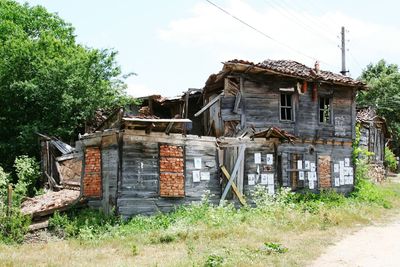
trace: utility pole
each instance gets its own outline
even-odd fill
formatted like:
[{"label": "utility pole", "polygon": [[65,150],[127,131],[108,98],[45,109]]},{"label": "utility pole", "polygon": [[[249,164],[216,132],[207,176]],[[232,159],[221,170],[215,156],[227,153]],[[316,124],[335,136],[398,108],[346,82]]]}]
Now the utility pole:
[{"label": "utility pole", "polygon": [[342,69],[340,73],[343,75],[347,75],[345,74],[348,73],[348,70],[346,70],[346,62],[345,55],[346,51],[345,44],[346,41],[345,36],[345,28],[343,25],[341,28],[341,43],[342,65]]}]

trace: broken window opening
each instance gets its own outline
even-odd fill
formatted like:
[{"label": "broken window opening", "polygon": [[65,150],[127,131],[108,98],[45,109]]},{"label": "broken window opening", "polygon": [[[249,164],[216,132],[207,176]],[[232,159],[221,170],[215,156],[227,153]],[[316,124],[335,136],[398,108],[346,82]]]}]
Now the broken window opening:
[{"label": "broken window opening", "polygon": [[320,97],[319,102],[319,121],[320,123],[331,124],[331,98],[329,97]]},{"label": "broken window opening", "polygon": [[280,106],[280,119],[283,121],[293,121],[293,111],[292,94],[285,93],[281,93]]},{"label": "broken window opening", "polygon": [[302,171],[304,176],[304,172],[303,168],[299,169],[298,162],[300,159],[303,163],[304,158],[304,154],[299,154],[291,153],[289,157],[289,165],[290,172],[289,170],[290,183],[292,190],[296,190],[305,188],[305,182],[304,177],[303,175],[303,179],[300,179],[300,171]]}]

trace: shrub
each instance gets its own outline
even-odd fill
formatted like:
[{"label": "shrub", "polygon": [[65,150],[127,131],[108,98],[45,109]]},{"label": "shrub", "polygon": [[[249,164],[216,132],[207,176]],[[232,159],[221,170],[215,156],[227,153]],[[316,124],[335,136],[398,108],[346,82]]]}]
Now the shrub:
[{"label": "shrub", "polygon": [[39,181],[40,175],[40,167],[38,162],[33,157],[29,157],[25,155],[23,155],[16,158],[14,164],[15,169],[18,179],[15,192],[22,196],[33,196],[35,192],[35,187]]},{"label": "shrub", "polygon": [[105,235],[109,234],[112,228],[120,224],[121,222],[120,218],[115,216],[109,216],[100,211],[88,208],[83,210],[73,209],[64,214],[56,212],[53,216],[49,221],[49,230],[50,230],[59,236],[65,238],[72,237],[76,237],[84,240],[88,240],[98,238]]},{"label": "shrub", "polygon": [[6,206],[0,203],[0,241],[8,244],[13,243],[22,243],[24,239],[25,234],[27,233],[30,222],[30,218],[27,216],[21,214],[20,210],[16,208],[12,208],[7,215],[7,210]]},{"label": "shrub", "polygon": [[0,202],[3,201],[4,203],[7,196],[7,188],[10,181],[10,175],[4,171],[4,170],[0,165]]},{"label": "shrub", "polygon": [[351,197],[358,201],[378,204],[386,208],[392,207],[391,206],[390,202],[386,199],[385,194],[384,192],[373,183],[372,182],[365,179],[357,179],[357,180],[354,191],[352,192]]},{"label": "shrub", "polygon": [[385,147],[385,165],[393,172],[397,170],[397,162],[395,154],[387,147]]}]

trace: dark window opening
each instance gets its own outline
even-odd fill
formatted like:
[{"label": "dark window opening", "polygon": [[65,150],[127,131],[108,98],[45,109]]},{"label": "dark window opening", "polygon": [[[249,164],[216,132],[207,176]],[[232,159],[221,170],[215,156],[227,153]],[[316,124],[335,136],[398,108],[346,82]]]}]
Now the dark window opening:
[{"label": "dark window opening", "polygon": [[280,119],[286,121],[293,121],[293,113],[292,96],[291,94],[281,93],[280,106]]},{"label": "dark window opening", "polygon": [[332,124],[331,123],[331,98],[327,97],[320,97],[319,102],[319,119],[320,123]]}]

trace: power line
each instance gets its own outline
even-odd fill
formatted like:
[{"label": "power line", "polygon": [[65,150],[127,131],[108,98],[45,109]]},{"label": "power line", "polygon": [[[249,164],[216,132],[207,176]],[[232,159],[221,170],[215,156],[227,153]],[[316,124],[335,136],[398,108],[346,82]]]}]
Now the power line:
[{"label": "power line", "polygon": [[337,41],[333,38],[326,35],[325,30],[321,30],[315,25],[319,25],[313,22],[309,23],[300,16],[295,12],[290,9],[292,8],[288,6],[286,2],[282,1],[269,0],[265,0],[265,2],[275,9],[290,20],[294,22],[296,26],[300,28],[304,28],[307,31],[319,37],[321,37],[334,44],[337,45]]},{"label": "power line", "polygon": [[[317,25],[322,30],[326,31],[326,28],[328,28],[333,32],[337,32],[337,31],[336,27],[321,20],[317,20],[315,19],[310,15],[306,13],[304,14],[309,17],[315,22],[316,22],[315,25]],[[311,4],[306,1],[292,1],[292,3],[301,4],[296,6],[298,6],[298,7],[302,6],[305,7],[306,10],[313,9],[317,9],[320,11],[321,15],[326,14],[328,14],[329,15],[324,15],[328,18],[331,17],[328,13],[324,11],[323,11],[316,6],[312,6]],[[324,27],[321,27],[322,23]]]},{"label": "power line", "polygon": [[[241,19],[237,17],[221,7],[209,0],[204,0],[206,1],[224,13],[230,16],[241,23],[248,27],[267,38],[287,48],[288,49],[293,51],[306,57],[316,61],[318,59],[314,57],[304,53],[278,40],[258,29]],[[333,65],[323,61],[319,60],[320,62],[335,68]]]}]

